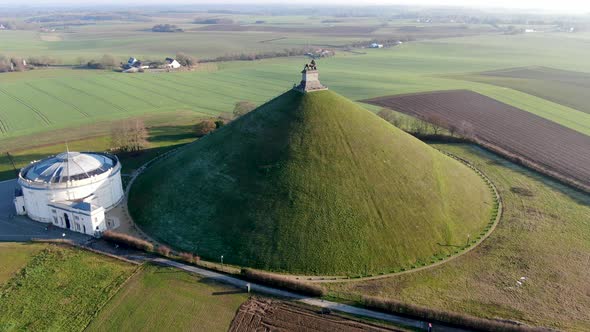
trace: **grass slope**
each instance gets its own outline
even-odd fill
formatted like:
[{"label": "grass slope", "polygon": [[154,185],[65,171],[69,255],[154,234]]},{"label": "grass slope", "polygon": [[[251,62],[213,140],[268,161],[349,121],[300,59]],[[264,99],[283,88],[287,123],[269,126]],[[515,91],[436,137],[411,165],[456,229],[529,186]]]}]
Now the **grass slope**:
[{"label": "grass slope", "polygon": [[49,246],[38,254],[13,278],[8,281],[0,290],[0,331],[36,330],[71,331],[79,331],[85,328],[95,314],[135,269],[135,266],[84,251],[56,246]]},{"label": "grass slope", "polygon": [[104,308],[88,327],[87,331],[160,331],[168,330],[187,331],[227,331],[238,308],[249,297],[241,290],[217,284],[176,269],[152,266],[148,265],[144,270],[133,277],[125,286]]},{"label": "grass slope", "polygon": [[[465,255],[439,267],[406,275],[379,280],[327,285],[331,290],[341,296],[354,298],[361,295],[373,295],[392,298],[438,309],[462,312],[484,317],[510,319],[567,331],[590,331],[590,276],[587,272],[590,267],[590,195],[584,194],[471,145],[444,144],[438,147],[468,160],[485,172],[496,185],[503,199],[504,207],[504,216],[494,232],[482,245]],[[523,276],[527,278],[522,287],[518,287],[516,282]]]},{"label": "grass slope", "polygon": [[169,159],[156,164],[138,179],[132,190],[129,205],[136,222],[155,237],[176,247],[214,259],[224,254],[226,262],[273,270],[317,274],[383,272],[421,262],[429,262],[433,256],[450,254],[455,247],[465,244],[468,234],[478,234],[490,219],[491,195],[484,183],[473,171],[387,123],[373,114],[331,91],[316,92],[304,95],[294,91],[289,91],[238,120],[193,144]]}]

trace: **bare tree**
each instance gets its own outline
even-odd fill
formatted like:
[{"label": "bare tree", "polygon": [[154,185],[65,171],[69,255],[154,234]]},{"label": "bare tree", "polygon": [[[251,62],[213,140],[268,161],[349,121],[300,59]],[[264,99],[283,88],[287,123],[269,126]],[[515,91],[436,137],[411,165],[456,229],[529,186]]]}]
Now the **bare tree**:
[{"label": "bare tree", "polygon": [[420,136],[421,135],[425,135],[428,131],[428,124],[420,119],[414,118],[412,119],[411,119],[409,124],[408,127],[410,133]]},{"label": "bare tree", "polygon": [[235,104],[233,114],[235,118],[242,116],[250,112],[256,108],[255,104],[249,101],[240,101]]},{"label": "bare tree", "polygon": [[386,121],[392,123],[392,122],[395,117],[395,113],[393,110],[385,108],[383,108],[376,114],[380,117]]},{"label": "bare tree", "polygon": [[431,130],[434,135],[438,135],[442,130],[445,126],[445,120],[440,116],[436,114],[433,114],[426,117],[426,121],[427,121]]},{"label": "bare tree", "polygon": [[474,138],[475,132],[474,127],[471,123],[466,121],[462,121],[459,128],[459,134],[464,137],[467,138]]},{"label": "bare tree", "polygon": [[148,132],[143,121],[141,120],[130,120],[113,127],[111,131],[111,144],[114,149],[125,152],[136,152],[145,149],[148,145]]},{"label": "bare tree", "polygon": [[214,120],[205,120],[195,125],[195,133],[197,137],[201,137],[206,135],[214,131],[218,127]]},{"label": "bare tree", "polygon": [[182,52],[178,52],[176,55],[176,59],[182,66],[191,67],[196,66],[198,63],[198,59],[190,55],[186,54]]},{"label": "bare tree", "polygon": [[0,55],[0,72],[7,72],[12,70],[10,59],[2,55]]}]

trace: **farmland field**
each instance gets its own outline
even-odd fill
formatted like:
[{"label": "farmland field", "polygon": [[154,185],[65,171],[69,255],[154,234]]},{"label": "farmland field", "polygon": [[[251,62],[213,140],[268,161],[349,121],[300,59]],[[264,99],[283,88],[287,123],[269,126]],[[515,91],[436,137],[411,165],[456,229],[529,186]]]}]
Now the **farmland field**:
[{"label": "farmland field", "polygon": [[233,318],[241,303],[247,300],[248,294],[242,290],[208,281],[204,279],[176,269],[147,265],[143,270],[132,278],[125,286],[104,308],[88,327],[87,331],[127,331],[136,330],[139,326],[144,331],[160,331],[172,329],[182,331],[227,331]]},{"label": "farmland field", "polygon": [[586,113],[590,113],[590,106],[587,97],[590,92],[590,74],[582,72],[569,71],[543,67],[525,67],[492,71],[469,75],[460,75],[456,78],[467,80],[510,88],[516,90],[564,105]]},{"label": "farmland field", "polygon": [[[485,173],[496,185],[504,202],[504,212],[502,220],[490,237],[474,250],[465,255],[439,267],[406,275],[378,280],[332,284],[327,285],[334,294],[345,298],[354,299],[361,295],[371,295],[396,299],[433,308],[461,312],[489,318],[502,318],[569,331],[588,331],[590,327],[590,275],[586,272],[590,267],[590,196],[567,187],[537,173],[516,165],[496,155],[471,145],[449,144],[434,144],[438,148],[452,153],[468,160]],[[526,278],[521,287],[516,282],[522,277]]]},{"label": "farmland field", "polygon": [[351,332],[372,331],[370,332],[402,331],[399,329],[394,329],[386,326],[357,321],[331,314],[327,315],[321,314],[320,310],[300,305],[295,305],[283,301],[258,298],[252,298],[240,306],[239,310],[232,322],[229,332],[254,331],[322,331],[329,332],[334,331]]},{"label": "farmland field", "polygon": [[4,284],[0,290],[0,330],[46,330],[79,331],[85,328],[93,316],[112,295],[117,292],[120,286],[134,270],[136,266],[100,256],[96,254],[84,251],[52,245],[47,247],[37,254],[33,258],[17,275]]},{"label": "farmland field", "polygon": [[590,188],[590,137],[547,120],[485,96],[467,90],[459,90],[380,97],[365,101],[375,105],[389,108],[421,118],[439,117],[447,128],[453,126],[467,136],[472,137],[479,142],[511,157],[516,156],[534,164],[538,168],[551,175],[562,176],[567,180],[585,188]]},{"label": "farmland field", "polygon": [[[9,144],[14,138],[43,133],[54,132],[73,127],[110,121],[147,114],[167,114],[173,118],[173,112],[192,112],[198,116],[206,117],[232,111],[236,101],[247,100],[259,104],[288,89],[300,79],[299,70],[308,59],[303,57],[294,57],[255,61],[208,64],[193,72],[127,75],[113,72],[67,69],[36,70],[22,73],[0,73],[0,118],[1,124],[0,143],[4,152],[20,148],[19,143]],[[386,95],[444,89],[471,89],[586,134],[590,135],[590,115],[523,92],[487,84],[451,79],[447,75],[466,72],[486,71],[531,63],[531,58],[521,54],[535,54],[534,63],[568,69],[590,70],[584,59],[590,56],[590,47],[575,38],[565,39],[549,34],[542,37],[516,36],[492,36],[468,37],[408,43],[391,49],[364,50],[362,54],[339,53],[335,57],[319,60],[322,81],[333,90],[349,98],[356,100]],[[579,46],[579,50],[571,55],[570,61],[562,61],[553,50],[545,50],[547,43],[561,44],[565,47]],[[489,56],[482,55],[477,49],[487,49]],[[501,50],[506,55],[501,58],[493,56]],[[43,137],[45,141],[55,135],[51,134]],[[29,142],[38,140],[28,137]]]}]

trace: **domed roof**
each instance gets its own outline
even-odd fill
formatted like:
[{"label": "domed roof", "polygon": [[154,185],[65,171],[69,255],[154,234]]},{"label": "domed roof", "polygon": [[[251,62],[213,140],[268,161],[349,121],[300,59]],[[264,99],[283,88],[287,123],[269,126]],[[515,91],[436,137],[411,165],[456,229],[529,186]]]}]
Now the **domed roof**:
[{"label": "domed roof", "polygon": [[95,175],[101,174],[107,171],[117,164],[117,158],[108,154],[96,153],[65,152],[55,156],[47,158],[32,164],[22,170],[21,175],[25,179],[36,182],[49,183],[59,183],[85,179]]}]

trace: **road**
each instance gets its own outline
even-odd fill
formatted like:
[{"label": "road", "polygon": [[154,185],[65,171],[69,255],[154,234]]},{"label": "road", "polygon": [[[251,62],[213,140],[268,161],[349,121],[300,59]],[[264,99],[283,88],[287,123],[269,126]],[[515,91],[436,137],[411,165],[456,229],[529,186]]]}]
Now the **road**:
[{"label": "road", "polygon": [[[428,323],[423,321],[380,312],[335,302],[303,296],[295,293],[252,283],[243,280],[219,273],[174,261],[163,258],[154,258],[152,262],[163,265],[170,266],[208,278],[221,283],[229,284],[242,289],[246,289],[248,282],[252,291],[258,293],[292,299],[299,302],[314,306],[357,316],[380,320],[393,323],[398,325],[420,329],[427,330]],[[452,332],[469,331],[461,329],[438,325],[434,325],[433,331],[445,331]]]}]

